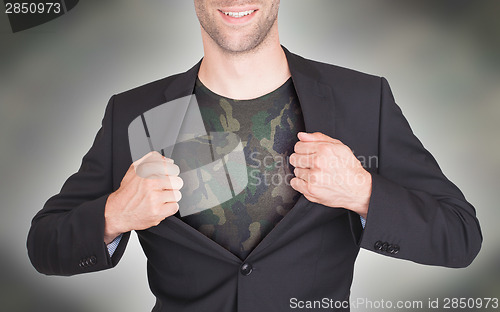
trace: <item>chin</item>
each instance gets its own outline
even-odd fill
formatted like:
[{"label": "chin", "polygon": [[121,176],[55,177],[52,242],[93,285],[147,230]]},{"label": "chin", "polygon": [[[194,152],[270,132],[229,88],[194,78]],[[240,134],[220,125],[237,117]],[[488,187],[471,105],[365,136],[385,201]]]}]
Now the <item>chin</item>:
[{"label": "chin", "polygon": [[223,43],[223,44],[219,45],[223,50],[232,53],[243,53],[252,51],[256,49],[261,43],[256,43],[251,41],[247,39],[237,38],[232,38]]}]

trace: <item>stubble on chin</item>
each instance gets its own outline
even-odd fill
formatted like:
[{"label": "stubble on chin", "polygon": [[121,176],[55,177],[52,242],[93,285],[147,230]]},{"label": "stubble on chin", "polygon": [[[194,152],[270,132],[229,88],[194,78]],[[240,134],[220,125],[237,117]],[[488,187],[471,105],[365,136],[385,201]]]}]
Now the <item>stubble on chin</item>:
[{"label": "stubble on chin", "polygon": [[[248,32],[246,35],[236,36],[238,38],[231,38],[230,34],[225,34],[218,28],[217,24],[216,17],[209,14],[205,6],[200,1],[196,6],[198,18],[201,26],[203,30],[211,39],[224,53],[233,55],[236,54],[244,54],[257,51],[266,41],[270,35],[273,27],[277,27],[277,14],[279,6],[279,2],[274,5],[269,16],[265,19],[255,25],[251,31],[245,30],[244,31]],[[236,25],[234,31],[238,32]]]}]

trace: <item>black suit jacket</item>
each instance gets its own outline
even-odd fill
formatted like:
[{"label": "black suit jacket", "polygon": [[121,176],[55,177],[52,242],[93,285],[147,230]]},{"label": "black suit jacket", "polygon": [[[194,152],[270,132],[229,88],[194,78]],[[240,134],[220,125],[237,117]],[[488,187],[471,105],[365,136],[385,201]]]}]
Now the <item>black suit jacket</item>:
[{"label": "black suit jacket", "polygon": [[[148,260],[148,275],[151,288],[158,300],[153,311],[286,311],[290,309],[290,299],[309,300],[329,299],[348,300],[354,263],[360,247],[393,257],[410,260],[418,263],[451,267],[463,267],[469,265],[480,249],[482,238],[474,208],[467,202],[459,189],[444,176],[435,160],[414,135],[395,102],[386,79],[304,59],[285,50],[294,84],[302,107],[306,130],[310,132],[318,131],[340,140],[350,147],[358,158],[366,161],[367,169],[372,175],[373,186],[365,230],[360,223],[359,216],[342,208],[332,208],[310,202],[302,196],[293,208],[243,261],[176,217],[169,217],[155,227],[137,233]],[[110,258],[103,240],[104,208],[108,195],[119,187],[122,178],[132,162],[128,139],[127,126],[140,114],[168,101],[192,94],[200,63],[185,73],[175,75],[114,96],[110,99],[100,129],[90,150],[84,157],[80,169],[66,181],[60,193],[50,198],[33,220],[27,243],[30,259],[37,270],[45,274],[72,275],[111,268],[117,264],[124,252],[130,233],[125,233],[114,255]]]}]

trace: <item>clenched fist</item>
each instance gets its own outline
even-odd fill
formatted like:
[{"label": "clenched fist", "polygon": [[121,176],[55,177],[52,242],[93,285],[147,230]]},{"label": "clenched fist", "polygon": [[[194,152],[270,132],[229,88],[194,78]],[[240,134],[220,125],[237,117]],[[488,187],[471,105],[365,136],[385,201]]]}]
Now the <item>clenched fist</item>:
[{"label": "clenched fist", "polygon": [[294,148],[295,152],[290,157],[290,164],[295,167],[294,171],[295,177],[289,182],[293,188],[303,194],[308,200],[331,207],[342,207],[354,211],[366,219],[371,192],[372,181],[370,173],[364,169],[349,147],[339,141],[321,133],[299,133],[299,139]]},{"label": "clenched fist", "polygon": [[129,168],[121,182],[119,189],[112,193],[108,198],[105,208],[105,221],[104,242],[108,244],[121,234],[133,230],[143,230],[158,225],[161,221],[177,212],[179,208],[178,202],[181,198],[180,188],[183,186],[183,180],[179,176],[179,167],[174,164],[173,160],[166,158],[155,151],[149,153],[133,163]]}]

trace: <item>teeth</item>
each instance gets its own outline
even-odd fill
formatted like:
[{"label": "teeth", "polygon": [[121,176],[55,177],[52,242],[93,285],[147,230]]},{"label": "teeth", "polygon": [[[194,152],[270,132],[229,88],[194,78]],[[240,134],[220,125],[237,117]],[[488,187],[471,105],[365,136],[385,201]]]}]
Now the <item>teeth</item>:
[{"label": "teeth", "polygon": [[251,14],[256,11],[254,10],[247,10],[249,11],[237,12],[222,12],[226,15],[235,18],[240,18]]}]

